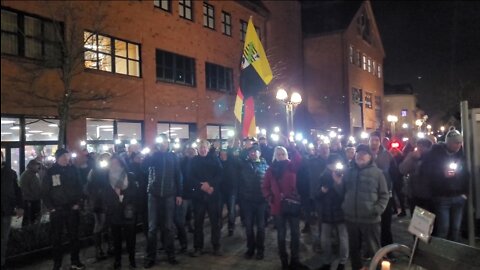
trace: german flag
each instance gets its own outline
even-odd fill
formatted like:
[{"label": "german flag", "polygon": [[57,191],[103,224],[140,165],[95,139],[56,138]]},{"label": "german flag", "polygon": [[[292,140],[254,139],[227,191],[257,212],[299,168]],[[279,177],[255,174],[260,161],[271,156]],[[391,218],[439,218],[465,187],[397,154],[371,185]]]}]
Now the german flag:
[{"label": "german flag", "polygon": [[[234,111],[237,118],[243,126],[242,133],[243,137],[256,137],[255,111],[254,98],[258,93],[266,88],[273,78],[273,75],[263,47],[253,24],[251,16],[248,23],[241,63],[240,88],[237,94],[237,98]],[[243,120],[237,114],[237,112],[241,112],[243,101],[245,101]]]}]

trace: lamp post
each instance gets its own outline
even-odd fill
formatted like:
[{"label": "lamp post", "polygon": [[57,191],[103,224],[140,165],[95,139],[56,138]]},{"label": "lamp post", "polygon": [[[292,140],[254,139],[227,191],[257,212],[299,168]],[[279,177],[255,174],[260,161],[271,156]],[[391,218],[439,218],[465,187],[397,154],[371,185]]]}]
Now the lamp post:
[{"label": "lamp post", "polygon": [[295,106],[299,105],[302,101],[302,99],[301,95],[297,92],[293,92],[290,97],[290,100],[286,90],[282,88],[279,88],[276,94],[276,99],[280,101],[285,104],[287,117],[287,127],[288,131],[287,132],[293,131],[293,115]]},{"label": "lamp post", "polygon": [[397,121],[398,123],[398,117],[394,115],[388,115],[387,117],[387,121],[390,122],[391,126],[392,137],[393,136],[395,135],[395,125]]}]

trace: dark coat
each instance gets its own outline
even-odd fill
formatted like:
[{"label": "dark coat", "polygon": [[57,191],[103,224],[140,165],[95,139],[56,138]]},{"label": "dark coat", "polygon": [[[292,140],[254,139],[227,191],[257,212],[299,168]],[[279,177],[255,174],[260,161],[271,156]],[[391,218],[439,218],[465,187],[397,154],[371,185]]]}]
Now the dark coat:
[{"label": "dark coat", "polygon": [[[192,158],[189,176],[191,183],[192,198],[197,200],[214,199],[220,199],[220,192],[222,172],[223,168],[219,159],[216,155],[214,151],[210,151],[205,157],[200,156],[196,156]],[[201,190],[201,182],[208,182],[210,186],[214,187],[214,191],[210,196],[205,192]]]},{"label": "dark coat", "polygon": [[109,187],[108,173],[108,169],[104,168],[94,168],[90,173],[88,177],[87,187],[86,188],[89,199],[90,206],[95,213],[105,213],[105,207],[103,203],[103,198],[104,190]]},{"label": "dark coat", "polygon": [[43,201],[45,206],[48,210],[55,209],[69,209],[76,204],[81,204],[82,193],[82,189],[76,168],[73,165],[61,166],[56,162],[52,167],[48,169],[47,173],[42,183],[42,187]]},{"label": "dark coat", "polygon": [[193,158],[185,157],[180,161],[180,166],[183,178],[183,199],[187,200],[192,199],[193,195],[193,185],[192,180],[190,177],[191,163]]},{"label": "dark coat", "polygon": [[2,217],[5,216],[10,216],[14,215],[15,208],[22,208],[23,204],[22,193],[18,185],[17,180],[17,175],[15,171],[5,165],[2,164],[1,171],[1,213]]},{"label": "dark coat", "polygon": [[222,195],[231,196],[233,195],[236,196],[238,195],[239,185],[240,161],[232,155],[229,155],[227,160],[221,162],[223,168],[222,173],[221,185],[221,189]]},{"label": "dark coat", "polygon": [[169,152],[156,152],[144,161],[144,165],[148,178],[148,193],[156,196],[163,197],[177,196],[181,198],[183,191],[183,182],[178,159],[175,153]]},{"label": "dark coat", "polygon": [[[427,180],[432,191],[432,197],[438,197],[443,196],[447,197],[456,196],[468,193],[468,174],[466,162],[462,150],[454,154],[449,154],[445,143],[440,143],[432,147],[432,148],[425,157],[421,165],[419,177],[425,178]],[[455,176],[448,178],[444,174],[447,167],[452,162],[457,163],[458,167]]]},{"label": "dark coat", "polygon": [[[103,191],[103,201],[105,206],[106,214],[106,219],[109,224],[114,225],[135,224],[136,216],[138,209],[138,201],[137,197],[138,193],[138,187],[135,181],[135,177],[133,173],[127,173],[128,181],[128,187],[120,193],[124,196],[122,201],[120,201],[119,197],[115,191],[109,183],[108,187]],[[127,220],[124,215],[126,207],[130,207],[133,211],[133,218]]]},{"label": "dark coat", "polygon": [[250,160],[246,160],[241,163],[240,176],[239,190],[239,194],[240,200],[244,201],[253,202],[265,202],[265,199],[262,193],[262,189],[261,188],[263,184],[265,174],[269,166],[263,158],[256,162]]},{"label": "dark coat", "polygon": [[[322,211],[321,211],[323,223],[335,224],[339,223],[344,222],[344,216],[342,208],[342,204],[344,199],[344,194],[337,189],[334,188],[334,180],[332,176],[332,171],[327,168],[321,176],[319,182],[319,186],[315,189],[316,197],[322,206]],[[325,193],[321,192],[321,187],[325,187],[329,190]]]}]

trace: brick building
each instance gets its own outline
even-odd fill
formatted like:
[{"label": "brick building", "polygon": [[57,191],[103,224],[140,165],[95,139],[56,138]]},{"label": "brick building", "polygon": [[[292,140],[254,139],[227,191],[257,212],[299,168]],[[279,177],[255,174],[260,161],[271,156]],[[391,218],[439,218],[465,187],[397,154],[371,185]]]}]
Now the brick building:
[{"label": "brick building", "polygon": [[357,134],[363,130],[369,131],[382,128],[383,73],[383,61],[385,54],[370,2],[366,1],[359,2],[341,1],[310,1],[303,6],[304,50],[304,83],[309,112],[314,116],[316,128],[329,129],[342,128],[346,133]]},{"label": "brick building", "polygon": [[[267,116],[278,107],[270,106],[274,89],[280,85],[302,87],[302,55],[301,10],[299,1],[220,1],[156,0],[152,1],[84,1],[80,2],[14,1],[2,1],[1,109],[2,119],[2,149],[14,168],[22,172],[26,162],[42,149],[48,156],[54,152],[58,133],[58,110],[55,103],[63,93],[60,69],[40,69],[52,55],[61,55],[55,45],[64,44],[60,40],[72,41],[72,46],[81,48],[81,67],[71,77],[71,85],[78,102],[70,107],[75,119],[69,121],[65,135],[67,147],[74,152],[84,147],[107,149],[112,148],[116,139],[128,144],[134,140],[145,145],[152,144],[158,134],[168,134],[172,140],[192,141],[199,137],[213,139],[226,137],[228,130],[234,129],[233,103],[238,82],[240,57],[248,18],[252,16],[272,66],[284,72],[273,81],[258,108]],[[61,39],[53,33],[59,26],[62,31]],[[287,31],[292,38],[284,38]],[[266,120],[260,116],[259,124]]]}]

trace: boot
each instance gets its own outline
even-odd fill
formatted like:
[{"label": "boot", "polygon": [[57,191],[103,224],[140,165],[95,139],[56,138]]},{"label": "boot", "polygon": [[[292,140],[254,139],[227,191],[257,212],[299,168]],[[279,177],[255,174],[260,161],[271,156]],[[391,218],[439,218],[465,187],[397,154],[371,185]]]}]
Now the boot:
[{"label": "boot", "polygon": [[98,261],[102,260],[106,258],[106,256],[102,248],[102,237],[101,233],[96,233],[94,238],[95,240],[95,256],[97,260]]},{"label": "boot", "polygon": [[290,268],[288,269],[293,270],[309,270],[309,267],[303,264],[298,260],[293,259],[290,264]]},{"label": "boot", "polygon": [[287,270],[289,269],[288,258],[289,257],[282,257],[280,258],[281,260],[282,270]]}]

